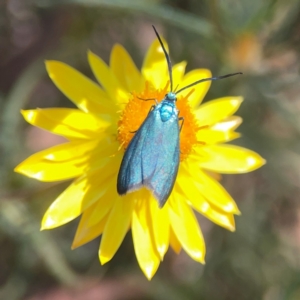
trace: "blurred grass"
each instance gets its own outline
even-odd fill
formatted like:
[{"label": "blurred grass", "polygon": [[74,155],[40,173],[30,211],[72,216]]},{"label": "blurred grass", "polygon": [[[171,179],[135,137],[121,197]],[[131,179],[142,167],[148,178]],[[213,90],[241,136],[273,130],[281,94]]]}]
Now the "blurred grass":
[{"label": "blurred grass", "polygon": [[[0,123],[0,182],[1,186],[0,203],[0,299],[81,299],[94,299],[86,293],[96,287],[100,299],[182,299],[251,300],[255,299],[272,300],[283,299],[296,300],[300,298],[300,257],[299,212],[300,146],[299,99],[300,1],[295,0],[239,1],[181,1],[59,0],[27,1],[16,0],[0,3]],[[143,277],[135,261],[130,234],[114,259],[106,266],[100,267],[97,256],[98,240],[73,251],[69,250],[77,222],[49,232],[39,232],[39,223],[44,211],[63,189],[64,185],[52,185],[33,181],[12,172],[14,166],[38,147],[39,133],[32,133],[19,114],[20,108],[70,105],[48,79],[44,67],[44,59],[58,59],[70,64],[91,77],[85,55],[88,48],[108,59],[111,48],[117,42],[123,44],[139,65],[149,44],[154,38],[150,25],[155,23],[169,43],[171,56],[174,62],[185,60],[189,62],[188,69],[205,67],[211,69],[215,75],[240,70],[245,74],[238,79],[221,81],[212,85],[206,100],[228,95],[243,95],[245,100],[238,114],[245,120],[240,130],[244,136],[235,143],[253,149],[266,158],[269,164],[252,174],[224,176],[223,182],[239,205],[243,215],[236,219],[237,232],[230,233],[199,216],[208,250],[205,266],[198,265],[184,254],[177,256],[170,250],[154,279],[149,283]],[[36,134],[36,139],[29,139],[30,134]],[[118,288],[122,294],[114,293]],[[134,296],[128,292],[134,290]]]},{"label": "blurred grass", "polygon": [[201,36],[208,37],[212,32],[212,27],[210,23],[205,20],[190,13],[182,11],[171,6],[165,5],[159,1],[155,1],[151,0],[147,1],[131,0],[115,0],[111,1],[107,0],[61,0],[63,1],[56,0],[52,1],[46,0],[37,0],[36,2],[37,6],[45,7],[58,6],[64,6],[69,4],[74,5],[79,5],[87,7],[98,8],[96,7],[120,11],[129,14],[142,14],[156,18],[160,20],[195,33]]}]

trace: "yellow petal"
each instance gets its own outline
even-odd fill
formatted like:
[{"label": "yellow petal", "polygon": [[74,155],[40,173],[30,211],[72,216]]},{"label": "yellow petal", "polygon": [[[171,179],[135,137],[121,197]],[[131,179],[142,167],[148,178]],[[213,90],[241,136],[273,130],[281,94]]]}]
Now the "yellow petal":
[{"label": "yellow petal", "polygon": [[235,221],[234,216],[233,214],[229,214],[225,212],[220,210],[216,207],[214,205],[210,204],[210,208],[209,211],[206,212],[206,217],[207,217],[215,223],[233,232],[235,231]]},{"label": "yellow petal", "polygon": [[148,205],[149,197],[149,193],[144,192],[144,190],[139,190],[141,191],[135,192],[135,196],[138,202],[135,206],[134,211],[132,217],[132,234],[134,247],[137,259],[140,267],[149,281],[154,275],[157,270],[160,263],[160,258],[155,246],[155,243],[152,238],[153,234],[151,231],[152,226],[151,221],[150,210]]},{"label": "yellow petal", "polygon": [[[183,200],[188,200],[195,209],[213,222],[231,231],[235,231],[235,224],[233,215],[220,210],[205,199],[199,192],[198,188],[193,184],[186,185],[186,180],[182,180],[182,178],[178,178],[174,192],[179,189],[180,190],[176,193],[176,197],[178,197]],[[183,198],[179,195],[184,195],[184,198]]]},{"label": "yellow petal", "polygon": [[90,154],[99,144],[98,140],[79,140],[73,141],[54,146],[47,149],[39,152],[33,155],[32,157],[37,157],[33,160],[47,159],[46,160],[57,162],[69,161],[77,158],[81,158],[85,156]]},{"label": "yellow petal", "polygon": [[168,249],[169,243],[169,238],[170,228],[168,214],[167,203],[163,208],[159,208],[158,205],[157,201],[152,197],[150,199],[150,205],[151,215],[153,227],[154,238],[157,250],[160,256],[161,260],[163,260],[164,256]]},{"label": "yellow petal", "polygon": [[110,61],[110,66],[112,71],[124,89],[130,92],[141,92],[143,89],[145,84],[144,79],[139,71],[128,53],[124,47],[118,44],[113,47],[111,54]]},{"label": "yellow petal", "polygon": [[[16,167],[14,171],[24,175],[31,178],[34,178],[40,181],[47,182],[61,181],[78,177],[90,169],[89,157],[83,156],[75,157],[71,160],[65,161],[55,161],[44,158],[46,152],[52,153],[50,149],[49,151],[43,151],[32,155],[22,162]],[[104,157],[104,158],[99,157],[97,161],[97,165],[104,165],[108,162],[108,158]]]},{"label": "yellow petal", "polygon": [[63,136],[67,138],[78,138],[85,139],[94,137],[95,138],[99,137],[99,133],[103,132],[111,125],[109,120],[102,120],[90,114],[85,113],[77,109],[59,108],[54,108],[52,109],[46,109],[24,110],[23,109],[22,114],[26,121],[31,124],[51,132],[55,134]]},{"label": "yellow petal", "polygon": [[[159,41],[156,38],[148,50],[147,54],[146,54],[142,68],[142,73],[145,79],[151,83],[152,83],[153,87],[157,89],[162,88],[166,84],[169,79],[167,62]],[[168,52],[168,46],[165,40],[162,37],[162,40],[167,52]]]},{"label": "yellow petal", "polygon": [[75,158],[70,161],[57,162],[46,159],[43,160],[44,152],[41,154],[38,152],[25,160],[21,163],[15,168],[15,172],[20,173],[28,177],[34,178],[40,181],[47,182],[51,182],[65,180],[74,178],[79,176],[84,173],[88,166],[87,157],[84,156]]},{"label": "yellow petal", "polygon": [[[230,141],[239,137],[240,137],[240,134],[236,132],[228,131],[223,131],[208,129],[202,129],[197,132],[197,139],[199,142],[203,142],[205,144],[209,144],[207,145]],[[200,150],[202,148],[199,148],[199,152]]]},{"label": "yellow petal", "polygon": [[181,250],[181,245],[174,232],[171,226],[170,228],[170,245],[174,251],[175,253],[179,254]]},{"label": "yellow petal", "polygon": [[[193,92],[189,97],[189,103],[193,109],[199,106],[206,94],[211,85],[211,81],[208,81],[201,83],[185,90],[178,95],[185,96],[190,93],[193,88]],[[210,71],[211,70],[203,69],[196,69],[187,73],[184,77],[177,90],[178,90],[195,82],[202,79],[206,78],[210,78],[212,75]]]},{"label": "yellow petal", "polygon": [[[78,146],[78,154],[81,152],[86,154],[84,155],[77,155],[76,151],[76,147],[72,148],[73,142],[72,144],[68,143],[50,148],[32,155],[19,164],[15,169],[15,171],[24,175],[41,181],[48,182],[59,181],[81,176],[84,173],[96,169],[102,168],[107,164],[112,162],[115,166],[119,161],[121,155],[116,155],[113,160],[111,156],[117,151],[117,141],[111,144],[105,143],[101,146],[101,141],[97,141],[97,143],[93,143],[93,141]],[[65,151],[61,150],[65,147]],[[63,157],[68,158],[69,159],[63,159]]]},{"label": "yellow petal", "polygon": [[51,229],[62,225],[76,218],[104,195],[107,189],[107,182],[111,179],[111,175],[115,173],[117,170],[107,167],[105,173],[101,170],[89,176],[83,176],[75,181],[61,194],[58,197],[51,205],[46,212],[42,221],[42,229]]},{"label": "yellow petal", "polygon": [[198,189],[200,194],[204,197],[211,203],[217,207],[221,210],[227,213],[236,214],[241,214],[235,202],[222,185],[205,173],[196,165],[194,161],[192,161],[188,163],[182,163],[180,166],[180,178],[181,186],[185,186],[185,190],[192,189],[192,186],[194,186]]},{"label": "yellow petal", "polygon": [[90,112],[95,114],[108,113],[113,112],[113,108],[111,104],[108,99],[107,95],[98,85],[75,69],[71,67],[64,63],[57,61],[46,61],[46,68],[49,76],[57,87],[79,108],[85,112]]},{"label": "yellow petal", "polygon": [[119,196],[116,200],[113,208],[110,213],[103,232],[99,252],[99,257],[101,264],[104,264],[112,259],[116,252],[120,246],[128,230],[131,220],[134,202],[128,196],[122,197]]},{"label": "yellow petal", "polygon": [[116,190],[116,178],[113,178],[108,186],[106,191],[103,195],[103,196],[99,198],[95,204],[95,207],[89,218],[89,226],[93,226],[99,222],[111,209],[114,205],[116,201],[120,200]]},{"label": "yellow petal", "polygon": [[188,62],[184,61],[174,65],[172,68],[173,81],[174,85],[174,91],[178,85],[182,82],[185,71],[185,70],[187,63]]},{"label": "yellow petal", "polygon": [[242,97],[224,97],[216,100],[210,101],[202,105],[195,111],[195,115],[198,120],[199,126],[206,126],[213,125],[216,123],[221,121],[235,113],[238,109],[243,100]]},{"label": "yellow petal", "polygon": [[210,127],[210,128],[214,130],[225,131],[232,131],[236,129],[242,122],[242,118],[238,116],[231,116],[229,117],[228,117],[222,121],[217,123]]},{"label": "yellow petal", "polygon": [[180,242],[183,248],[188,254],[191,257],[195,260],[204,263],[205,253],[205,243],[197,220],[192,210],[185,202],[180,199],[176,196],[169,198],[169,216],[171,225],[177,238]]},{"label": "yellow petal", "polygon": [[120,104],[127,103],[129,95],[129,91],[125,91],[120,84],[112,71],[102,59],[95,54],[89,51],[88,56],[89,63],[94,74],[96,78],[100,83],[109,95],[112,101],[109,102],[113,103],[118,103]]},{"label": "yellow petal", "polygon": [[93,204],[93,206],[86,210],[83,214],[80,220],[74,239],[72,245],[72,249],[74,249],[89,242],[94,239],[101,235],[104,229],[108,216],[106,215],[99,219],[97,223],[92,226],[89,225],[89,220],[91,213],[93,213],[95,207]]},{"label": "yellow petal", "polygon": [[267,162],[257,153],[246,148],[241,147],[233,145],[226,145],[212,145],[200,147],[197,148],[196,151],[202,159],[201,159],[200,167],[213,171],[221,173],[233,174],[240,173],[246,173],[254,170],[260,167]]}]

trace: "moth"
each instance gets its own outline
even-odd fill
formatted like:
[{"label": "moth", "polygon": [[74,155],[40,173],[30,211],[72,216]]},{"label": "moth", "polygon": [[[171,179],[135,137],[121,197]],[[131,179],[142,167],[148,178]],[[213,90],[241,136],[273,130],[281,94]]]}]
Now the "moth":
[{"label": "moth", "polygon": [[[173,89],[172,66],[170,58],[160,37],[155,27],[153,26],[154,31],[158,39],[166,58],[168,69],[170,84],[170,90],[160,102],[153,105],[144,121],[131,140],[126,150],[122,160],[118,175],[117,184],[117,192],[121,195],[137,190],[144,186],[151,191],[158,202],[159,207],[163,207],[170,195],[174,186],[178,172],[180,160],[180,131],[184,121],[183,117],[179,117],[179,112],[176,107],[177,95],[184,90],[205,81],[209,81],[221,79],[243,73],[236,73],[215,77],[201,79],[182,88],[175,92]],[[140,99],[142,100],[149,100],[151,99]]]}]

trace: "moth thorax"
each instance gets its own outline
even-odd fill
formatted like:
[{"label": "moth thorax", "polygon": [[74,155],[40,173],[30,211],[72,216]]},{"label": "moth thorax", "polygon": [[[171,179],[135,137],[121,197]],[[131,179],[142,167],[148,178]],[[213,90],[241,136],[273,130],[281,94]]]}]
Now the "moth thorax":
[{"label": "moth thorax", "polygon": [[172,117],[177,116],[177,111],[175,107],[174,102],[169,100],[164,100],[164,101],[161,106],[159,112],[160,110],[160,113],[161,121],[165,122],[171,119]]}]

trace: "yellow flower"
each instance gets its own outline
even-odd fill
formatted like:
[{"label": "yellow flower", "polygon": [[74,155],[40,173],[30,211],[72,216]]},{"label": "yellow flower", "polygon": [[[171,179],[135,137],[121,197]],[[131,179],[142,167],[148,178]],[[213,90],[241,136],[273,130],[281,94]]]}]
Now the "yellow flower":
[{"label": "yellow flower", "polygon": [[[221,173],[231,174],[249,172],[262,166],[265,162],[259,155],[254,152],[244,148],[224,143],[240,136],[235,130],[243,119],[234,115],[242,101],[241,97],[226,97],[211,101],[199,106],[211,83],[205,82],[179,94],[177,106],[185,121],[180,136],[180,162],[179,171],[174,188],[165,206],[160,210],[157,202],[148,190],[142,189],[124,196],[118,196],[116,188],[117,175],[124,152],[135,132],[146,117],[153,102],[140,100],[143,98],[155,98],[161,101],[169,90],[169,83],[166,60],[158,41],[154,41],[148,51],[140,73],[124,48],[118,44],[114,46],[110,59],[110,67],[92,52],[88,52],[88,60],[94,74],[101,86],[66,64],[56,61],[47,61],[46,66],[50,77],[57,86],[79,109],[56,108],[29,110],[22,111],[24,118],[31,124],[67,138],[67,142],[32,155],[16,167],[17,172],[41,181],[49,182],[74,179],[68,188],[54,201],[45,214],[42,223],[42,229],[51,229],[62,225],[82,215],[72,246],[76,248],[102,235],[99,251],[100,264],[110,261],[118,249],[127,232],[131,229],[136,257],[141,268],[148,279],[152,278],[170,245],[177,254],[183,248],[193,260],[204,263],[205,253],[205,243],[194,210],[202,214],[215,223],[231,231],[235,231],[234,214],[240,213],[235,202],[215,178]],[[186,61],[173,65],[174,87],[178,84],[180,88],[200,79],[211,77],[210,71],[205,69],[196,69],[185,74]]]}]

